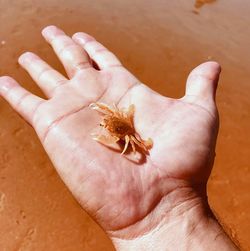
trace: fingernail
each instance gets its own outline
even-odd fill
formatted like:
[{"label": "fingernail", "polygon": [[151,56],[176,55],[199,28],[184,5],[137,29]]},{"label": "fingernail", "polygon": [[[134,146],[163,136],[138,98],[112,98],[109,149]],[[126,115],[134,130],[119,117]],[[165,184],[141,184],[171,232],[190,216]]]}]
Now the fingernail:
[{"label": "fingernail", "polygon": [[14,84],[11,78],[7,76],[4,76],[0,77],[0,92],[3,94],[7,92],[8,90],[14,86]]},{"label": "fingernail", "polygon": [[65,33],[61,30],[55,26],[53,25],[52,25],[45,27],[42,31],[42,35],[44,36],[47,41],[49,41],[53,40],[56,36],[60,35],[64,35]]},{"label": "fingernail", "polygon": [[96,40],[93,38],[93,37],[87,34],[82,32],[77,32],[79,33],[75,33],[72,37],[73,39],[78,40],[76,41],[82,44],[84,44],[90,41]]},{"label": "fingernail", "polygon": [[18,59],[18,61],[20,64],[24,64],[31,61],[33,58],[34,60],[35,54],[31,52],[27,52],[23,53]]}]

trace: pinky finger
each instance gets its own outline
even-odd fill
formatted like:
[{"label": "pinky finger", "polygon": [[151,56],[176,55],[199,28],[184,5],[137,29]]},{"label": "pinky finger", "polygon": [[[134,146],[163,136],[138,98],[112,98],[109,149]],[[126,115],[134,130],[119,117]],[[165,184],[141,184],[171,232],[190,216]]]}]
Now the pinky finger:
[{"label": "pinky finger", "polygon": [[33,117],[37,109],[45,100],[31,93],[22,87],[12,78],[7,76],[2,76],[4,77],[0,77],[0,95],[11,105],[13,109],[21,115],[29,124],[33,126]]}]

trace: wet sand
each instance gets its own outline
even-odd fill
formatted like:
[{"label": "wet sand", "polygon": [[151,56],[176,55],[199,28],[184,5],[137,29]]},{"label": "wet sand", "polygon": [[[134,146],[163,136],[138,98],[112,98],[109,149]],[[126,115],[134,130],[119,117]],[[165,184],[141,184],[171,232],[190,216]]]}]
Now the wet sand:
[{"label": "wet sand", "polygon": [[[218,92],[217,101],[220,113],[221,125],[217,147],[217,156],[208,186],[210,203],[215,213],[230,234],[240,245],[243,250],[250,250],[250,216],[249,212],[250,208],[250,167],[249,163],[250,119],[250,59],[249,55],[250,33],[249,27],[250,19],[250,2],[246,0],[190,1],[192,0],[166,1],[162,0],[148,1],[138,0],[134,1],[114,0],[90,1],[56,1],[52,0],[36,1],[23,0],[10,2],[6,0],[1,0],[0,5],[0,75],[8,74],[16,78],[25,87],[37,94],[43,96],[40,90],[17,64],[17,58],[23,52],[29,50],[35,52],[59,70],[64,71],[51,49],[41,37],[40,32],[43,27],[50,24],[56,24],[70,34],[79,31],[88,32],[108,47],[121,59],[125,66],[146,84],[160,93],[173,97],[180,97],[184,94],[185,80],[190,70],[198,64],[207,60],[217,60],[222,66],[223,70]],[[0,98],[0,250],[72,251],[89,250],[93,251],[113,250],[112,244],[101,230],[80,207],[59,178],[39,142],[34,132],[10,107],[4,100]]]}]

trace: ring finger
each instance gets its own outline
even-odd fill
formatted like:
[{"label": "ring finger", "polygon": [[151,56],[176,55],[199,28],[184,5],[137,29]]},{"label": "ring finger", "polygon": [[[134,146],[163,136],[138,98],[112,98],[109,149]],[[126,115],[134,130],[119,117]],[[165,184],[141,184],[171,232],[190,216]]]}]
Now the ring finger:
[{"label": "ring finger", "polygon": [[43,91],[48,98],[52,97],[55,88],[65,83],[68,80],[64,76],[55,70],[45,62],[36,55],[30,52],[26,52],[20,56],[18,62],[19,60],[20,65],[29,73],[32,78],[39,86]]}]

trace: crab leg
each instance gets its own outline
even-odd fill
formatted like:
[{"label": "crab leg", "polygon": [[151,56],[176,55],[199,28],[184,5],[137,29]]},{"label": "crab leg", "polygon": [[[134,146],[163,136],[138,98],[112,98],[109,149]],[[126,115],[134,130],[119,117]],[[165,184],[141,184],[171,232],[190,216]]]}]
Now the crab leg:
[{"label": "crab leg", "polygon": [[107,144],[108,145],[116,143],[118,140],[119,142],[119,138],[114,136],[108,135],[110,136],[99,135],[93,134],[92,136],[93,140],[97,141],[103,144]]},{"label": "crab leg", "polygon": [[126,113],[123,112],[123,108],[121,109],[120,110],[114,102],[113,104],[114,110],[114,114],[119,117],[122,118],[126,117]]},{"label": "crab leg", "polygon": [[145,145],[132,135],[131,134],[131,138],[135,143],[146,151],[147,151],[147,149]]},{"label": "crab leg", "polygon": [[114,113],[107,105],[100,103],[91,103],[89,106],[90,108],[99,112],[105,115],[112,115]]},{"label": "crab leg", "polygon": [[121,154],[122,156],[124,154],[128,147],[130,140],[129,136],[127,134],[125,137],[125,145],[123,150]]},{"label": "crab leg", "polygon": [[130,141],[133,151],[134,155],[136,153],[135,144],[134,142],[130,137]]},{"label": "crab leg", "polygon": [[142,140],[138,134],[135,134],[135,136],[133,136],[136,141],[134,142],[138,144],[139,143],[141,144],[148,149],[149,148],[151,148],[153,144],[153,142],[151,138],[149,138],[146,140]]}]

